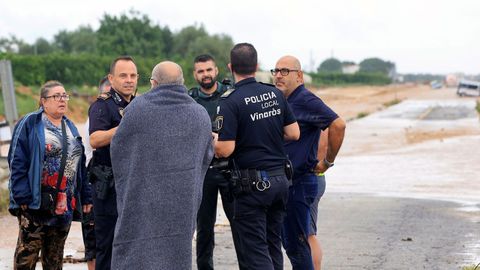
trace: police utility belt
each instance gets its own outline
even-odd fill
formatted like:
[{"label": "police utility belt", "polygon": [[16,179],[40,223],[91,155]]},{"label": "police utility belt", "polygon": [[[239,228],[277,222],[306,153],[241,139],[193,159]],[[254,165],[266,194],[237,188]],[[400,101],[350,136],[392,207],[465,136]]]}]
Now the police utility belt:
[{"label": "police utility belt", "polygon": [[271,186],[270,178],[277,176],[285,176],[286,174],[284,168],[280,168],[275,170],[259,170],[253,169],[233,170],[230,181],[231,186],[231,190],[235,196],[246,194],[256,191],[262,192],[268,190]]},{"label": "police utility belt", "polygon": [[87,175],[90,183],[94,184],[95,189],[96,197],[101,200],[105,200],[110,192],[113,187],[114,189],[114,181],[112,168],[110,166],[100,165],[91,165],[91,161],[88,168],[88,173]]}]

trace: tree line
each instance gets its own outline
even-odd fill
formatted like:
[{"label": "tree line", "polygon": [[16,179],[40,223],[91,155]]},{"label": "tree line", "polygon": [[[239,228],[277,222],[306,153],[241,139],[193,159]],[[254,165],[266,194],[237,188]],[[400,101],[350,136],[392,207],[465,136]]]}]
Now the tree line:
[{"label": "tree line", "polygon": [[[229,60],[229,52],[234,44],[233,40],[228,34],[209,34],[203,25],[194,25],[185,27],[177,32],[171,31],[168,26],[163,26],[156,24],[146,15],[134,10],[117,16],[106,14],[100,19],[100,26],[96,31],[90,25],[83,25],[72,31],[60,30],[51,41],[41,38],[30,44],[15,36],[5,37],[0,37],[0,59],[7,59],[11,60],[15,80],[25,85],[39,85],[48,80],[59,80],[66,84],[95,86],[103,76],[108,73],[109,66],[114,57],[121,55],[132,55],[136,61],[140,77],[139,85],[148,85],[152,67],[160,61],[167,59],[177,62],[182,66],[185,74],[186,85],[193,87],[196,83],[191,75],[193,71],[193,60],[196,55],[207,53],[214,56],[220,71],[219,80],[227,76],[226,71],[226,66]],[[311,74],[315,83],[324,85],[335,84],[385,84],[391,81],[388,76],[390,71],[395,68],[395,64],[378,58],[366,59],[360,63],[360,74],[342,74],[342,67],[353,62],[341,62],[334,58],[329,58],[320,64],[316,73]]]},{"label": "tree line", "polygon": [[[136,61],[142,84],[148,84],[151,70],[155,64],[164,59],[169,59],[180,64],[184,70],[186,83],[191,85],[195,83],[192,78],[193,64],[194,57],[200,54],[208,53],[214,56],[219,67],[226,67],[230,50],[234,45],[231,37],[225,34],[218,34],[210,35],[205,29],[203,25],[194,25],[185,27],[177,32],[172,32],[168,26],[162,26],[153,23],[149,17],[136,11],[132,10],[118,16],[104,14],[100,21],[100,26],[96,31],[89,26],[81,26],[72,31],[62,30],[55,34],[51,42],[42,37],[30,44],[14,36],[0,38],[0,58],[8,59],[12,61],[15,79],[26,85],[40,84],[47,80],[56,79],[69,84],[84,84],[95,85],[108,71],[109,66],[114,57],[121,55],[132,55]],[[221,68],[223,73],[225,68]]]},{"label": "tree line", "polygon": [[[374,73],[383,74],[387,76],[394,72],[396,68],[395,63],[378,58],[374,57],[375,58],[368,58],[363,60],[358,64],[358,68],[358,72],[363,73]],[[321,63],[317,69],[317,73],[344,73],[343,71],[344,67],[349,66],[353,66],[357,65],[354,61],[341,61],[337,59],[332,57],[325,60]]]}]

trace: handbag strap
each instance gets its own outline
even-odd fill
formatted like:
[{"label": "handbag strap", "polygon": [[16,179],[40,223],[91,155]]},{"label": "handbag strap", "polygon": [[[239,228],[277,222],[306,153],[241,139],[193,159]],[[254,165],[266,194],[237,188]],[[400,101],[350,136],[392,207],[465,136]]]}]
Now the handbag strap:
[{"label": "handbag strap", "polygon": [[60,188],[61,182],[64,174],[65,164],[66,166],[67,152],[67,138],[65,122],[62,118],[62,123],[61,121],[62,127],[62,153],[60,167],[57,182],[54,201],[56,201],[56,196]]}]

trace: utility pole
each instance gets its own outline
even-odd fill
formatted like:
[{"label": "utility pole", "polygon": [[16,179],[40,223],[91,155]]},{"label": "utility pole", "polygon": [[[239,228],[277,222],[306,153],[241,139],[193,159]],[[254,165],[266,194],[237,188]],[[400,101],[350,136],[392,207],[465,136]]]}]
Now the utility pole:
[{"label": "utility pole", "polygon": [[0,60],[0,77],[2,89],[3,101],[4,101],[5,115],[6,120],[12,131],[16,120],[18,120],[18,114],[16,104],[15,90],[14,88],[12,72],[11,66],[11,62],[7,60]]},{"label": "utility pole", "polygon": [[310,58],[309,60],[310,72],[315,72],[315,61],[313,57],[313,50],[310,50]]}]

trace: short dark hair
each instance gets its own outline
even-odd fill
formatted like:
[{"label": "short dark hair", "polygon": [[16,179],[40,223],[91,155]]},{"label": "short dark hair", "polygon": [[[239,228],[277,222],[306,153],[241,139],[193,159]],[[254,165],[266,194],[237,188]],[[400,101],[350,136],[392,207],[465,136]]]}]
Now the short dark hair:
[{"label": "short dark hair", "polygon": [[194,60],[194,64],[201,62],[203,63],[209,61],[213,61],[215,64],[215,60],[214,57],[208,54],[201,54],[203,55],[198,55]]},{"label": "short dark hair", "polygon": [[118,57],[113,60],[110,66],[110,70],[109,73],[113,75],[115,67],[117,62],[122,60],[126,61],[130,61],[136,64],[133,58],[134,57],[132,57],[128,55],[123,55]]},{"label": "short dark hair", "polygon": [[240,75],[249,75],[255,72],[257,67],[257,52],[253,45],[246,43],[240,43],[235,45],[232,49],[230,53],[230,57],[231,67],[232,71]]}]

